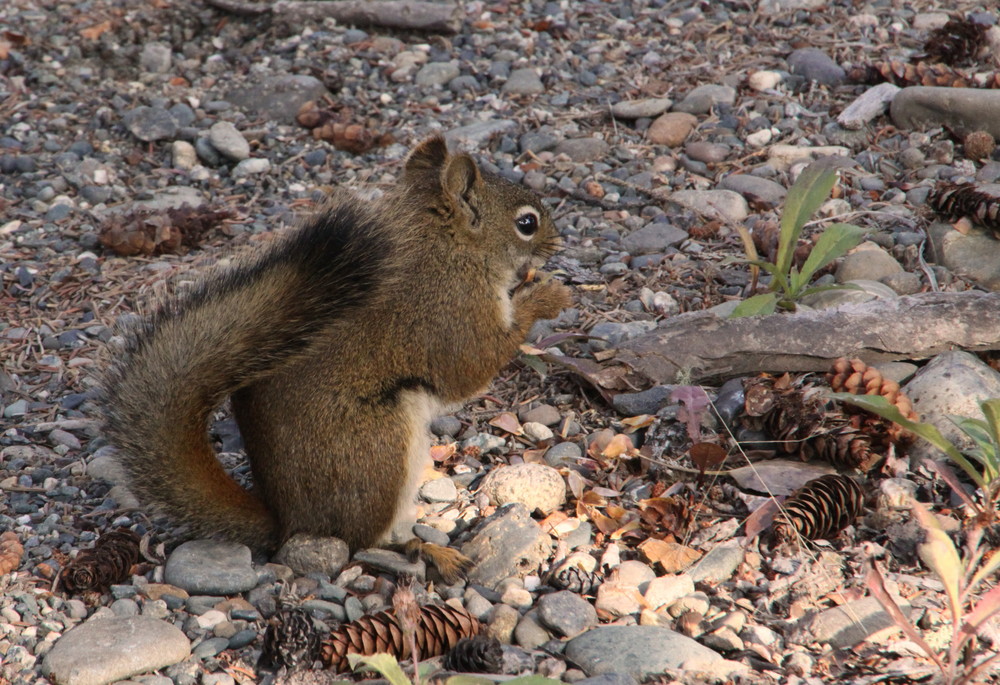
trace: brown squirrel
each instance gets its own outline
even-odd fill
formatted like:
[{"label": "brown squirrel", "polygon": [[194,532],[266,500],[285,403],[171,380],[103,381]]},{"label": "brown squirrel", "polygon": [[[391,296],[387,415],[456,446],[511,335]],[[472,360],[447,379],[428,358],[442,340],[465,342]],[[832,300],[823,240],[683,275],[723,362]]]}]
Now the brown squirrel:
[{"label": "brown squirrel", "polygon": [[[270,554],[297,532],[340,537],[353,549],[382,544],[395,524],[412,516],[416,482],[429,458],[428,422],[440,412],[479,393],[514,354],[535,320],[554,317],[570,303],[568,287],[550,279],[526,279],[527,272],[554,252],[559,238],[546,209],[532,193],[502,178],[481,171],[468,154],[449,154],[443,137],[432,137],[419,144],[407,158],[401,180],[381,198],[369,204],[343,196],[305,225],[202,279],[193,289],[160,303],[148,317],[124,332],[125,343],[104,378],[106,428],[135,495],[200,535],[219,536]],[[214,454],[207,430],[210,415],[229,396],[252,469],[254,489],[249,493],[228,476]],[[444,548],[425,551],[445,575],[454,578],[465,557]]]}]

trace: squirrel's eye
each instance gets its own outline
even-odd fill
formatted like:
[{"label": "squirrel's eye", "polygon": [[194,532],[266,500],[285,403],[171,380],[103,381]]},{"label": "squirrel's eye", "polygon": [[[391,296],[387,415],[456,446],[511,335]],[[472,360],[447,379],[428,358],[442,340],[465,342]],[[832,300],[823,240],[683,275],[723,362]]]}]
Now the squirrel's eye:
[{"label": "squirrel's eye", "polygon": [[520,212],[515,221],[516,230],[520,238],[524,240],[531,240],[537,232],[539,228],[539,215],[534,209],[526,207]]}]

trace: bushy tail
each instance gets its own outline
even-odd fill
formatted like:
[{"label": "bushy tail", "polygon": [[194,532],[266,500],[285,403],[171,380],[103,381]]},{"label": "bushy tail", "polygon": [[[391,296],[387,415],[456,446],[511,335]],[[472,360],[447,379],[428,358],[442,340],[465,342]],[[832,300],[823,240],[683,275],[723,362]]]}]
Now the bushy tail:
[{"label": "bushy tail", "polygon": [[181,523],[189,524],[196,534],[220,536],[263,550],[272,550],[280,543],[276,520],[262,502],[235,483],[218,463],[207,434],[210,414],[229,394],[263,376],[304,349],[325,327],[349,310],[364,305],[379,281],[393,248],[379,220],[360,205],[345,202],[261,253],[203,281],[191,291],[161,304],[148,318],[124,331],[125,349],[117,351],[103,382],[106,428],[136,496]]}]

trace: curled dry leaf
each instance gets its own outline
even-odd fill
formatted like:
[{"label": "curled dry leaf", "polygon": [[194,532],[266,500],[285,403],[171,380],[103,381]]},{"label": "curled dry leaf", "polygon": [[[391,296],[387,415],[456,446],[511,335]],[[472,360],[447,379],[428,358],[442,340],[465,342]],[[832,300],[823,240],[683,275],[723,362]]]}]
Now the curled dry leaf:
[{"label": "curled dry leaf", "polygon": [[671,542],[650,538],[641,543],[638,548],[647,562],[660,565],[665,573],[678,573],[687,568],[701,557],[700,553],[692,548],[677,542]]},{"label": "curled dry leaf", "polygon": [[523,432],[521,425],[516,416],[509,412],[504,412],[491,419],[488,424],[501,429],[508,433],[515,435],[521,435]]},{"label": "curled dry leaf", "polygon": [[23,547],[20,542],[18,537],[15,533],[8,531],[0,535],[0,575],[4,575],[17,569],[20,565],[23,554]]},{"label": "curled dry leaf", "polygon": [[147,255],[184,252],[184,248],[196,247],[206,233],[234,215],[230,210],[184,207],[162,211],[145,210],[110,216],[100,230],[99,238],[102,245],[122,256]]}]

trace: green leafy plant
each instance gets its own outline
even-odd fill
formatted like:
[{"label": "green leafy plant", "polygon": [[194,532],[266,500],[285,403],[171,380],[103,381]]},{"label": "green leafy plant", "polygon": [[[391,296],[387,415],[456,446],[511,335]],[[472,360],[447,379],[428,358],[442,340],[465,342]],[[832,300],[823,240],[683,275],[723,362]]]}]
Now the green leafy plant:
[{"label": "green leafy plant", "polygon": [[1000,498],[1000,399],[991,399],[979,402],[984,419],[955,416],[949,417],[976,445],[965,455],[933,425],[907,419],[885,397],[869,395],[855,395],[847,393],[835,393],[830,395],[832,399],[852,404],[900,425],[944,452],[978,487],[982,493],[982,503],[970,497],[945,464],[931,461],[936,470],[962,499],[978,516],[985,526],[995,521],[997,503]]},{"label": "green leafy plant", "polygon": [[762,269],[771,275],[770,291],[752,296],[738,305],[730,316],[737,317],[769,314],[780,308],[794,311],[797,301],[808,294],[834,288],[842,288],[848,286],[830,286],[808,287],[815,273],[860,243],[865,231],[860,227],[851,224],[835,223],[828,225],[819,236],[800,270],[793,264],[794,251],[807,222],[829,195],[837,179],[836,171],[817,164],[813,164],[804,169],[788,192],[781,219],[777,250],[774,263],[759,260],[751,238],[744,228],[740,234],[751,265]]},{"label": "green leafy plant", "polygon": [[1000,659],[1000,650],[986,655],[977,654],[975,647],[978,637],[992,618],[1000,613],[1000,585],[995,585],[976,600],[977,589],[1000,568],[1000,551],[994,550],[987,555],[982,544],[985,530],[996,521],[996,506],[1000,493],[1000,398],[980,402],[983,419],[953,416],[949,417],[975,444],[965,455],[933,425],[908,419],[883,396],[834,393],[832,399],[854,405],[900,425],[944,452],[978,487],[983,496],[980,502],[971,497],[948,466],[942,462],[931,461],[937,471],[975,514],[966,530],[964,559],[938,520],[926,507],[914,501],[911,509],[925,532],[925,539],[917,548],[918,555],[927,567],[942,583],[950,619],[950,641],[940,652],[932,648],[906,616],[885,588],[884,579],[872,560],[868,561],[867,584],[873,595],[897,624],[934,662],[948,685],[963,685],[974,682]]},{"label": "green leafy plant", "polygon": [[928,655],[939,669],[947,685],[963,685],[976,682],[1000,659],[1000,651],[983,654],[975,649],[979,634],[993,617],[1000,613],[1000,585],[995,585],[975,601],[976,589],[1000,568],[1000,551],[995,550],[985,557],[981,543],[984,526],[976,523],[967,534],[965,559],[961,558],[957,549],[935,516],[922,505],[913,501],[913,511],[926,533],[924,541],[917,548],[918,555],[944,586],[947,607],[951,620],[951,636],[946,647],[939,651],[931,647],[914,625],[905,615],[885,587],[884,580],[873,560],[869,559],[866,582],[873,595],[904,633]]}]

